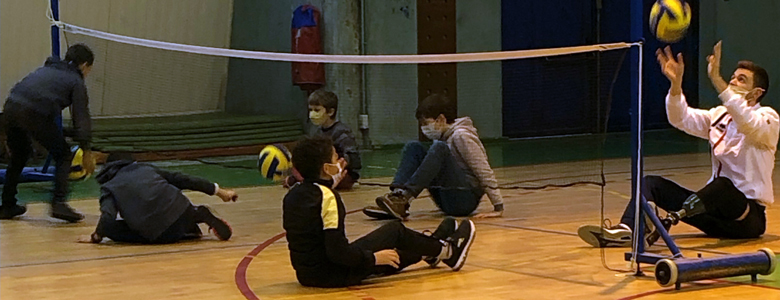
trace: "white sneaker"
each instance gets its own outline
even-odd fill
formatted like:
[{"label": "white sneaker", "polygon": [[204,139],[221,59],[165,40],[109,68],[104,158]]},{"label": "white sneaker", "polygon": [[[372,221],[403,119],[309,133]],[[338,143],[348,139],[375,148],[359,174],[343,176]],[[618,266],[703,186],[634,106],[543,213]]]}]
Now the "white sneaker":
[{"label": "white sneaker", "polygon": [[600,248],[607,247],[631,247],[632,231],[626,224],[619,224],[619,225],[607,227],[608,226],[586,225],[579,227],[578,232],[579,237],[585,242],[594,247]]}]

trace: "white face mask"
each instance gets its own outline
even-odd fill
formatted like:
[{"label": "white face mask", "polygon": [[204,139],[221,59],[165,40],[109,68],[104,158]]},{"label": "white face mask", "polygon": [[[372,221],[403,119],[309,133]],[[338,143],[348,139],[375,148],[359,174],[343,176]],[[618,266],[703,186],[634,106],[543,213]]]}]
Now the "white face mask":
[{"label": "white face mask", "polygon": [[435,128],[435,123],[430,123],[432,124],[425,125],[420,127],[423,134],[427,137],[432,140],[437,140],[441,139],[443,133]]},{"label": "white face mask", "polygon": [[750,91],[750,90],[734,85],[730,85],[729,84],[728,89],[730,89],[732,93],[745,97]]},{"label": "white face mask", "polygon": [[309,117],[313,124],[319,126],[323,124],[324,124],[327,119],[328,115],[324,113],[313,110],[309,112]]},{"label": "white face mask", "polygon": [[748,101],[753,100],[758,97],[755,96],[758,91],[763,91],[763,89],[762,88],[758,88],[750,89],[750,90],[737,86],[733,85],[729,85],[728,89],[729,89],[735,94],[739,95],[743,98]]},{"label": "white face mask", "polygon": [[[333,177],[338,175],[342,173],[343,171],[341,164],[337,163],[335,164],[327,163],[325,164],[326,168],[325,171],[329,176]],[[334,169],[336,170],[334,173]]]}]

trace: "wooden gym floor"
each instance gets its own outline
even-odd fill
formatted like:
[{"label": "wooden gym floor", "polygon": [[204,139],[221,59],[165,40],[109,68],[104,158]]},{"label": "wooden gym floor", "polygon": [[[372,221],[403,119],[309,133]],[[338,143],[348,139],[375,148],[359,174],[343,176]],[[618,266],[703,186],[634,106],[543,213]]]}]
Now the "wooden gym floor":
[{"label": "wooden gym floor", "polygon": [[[98,219],[98,204],[95,199],[72,201],[72,205],[88,215],[84,223],[66,224],[48,218],[46,204],[32,204],[23,219],[0,222],[0,299],[262,299],[644,299],[706,299],[780,299],[780,276],[759,277],[758,285],[751,285],[747,276],[684,285],[681,291],[660,287],[652,277],[634,277],[602,266],[601,250],[589,247],[576,236],[576,229],[583,224],[600,222],[600,186],[578,185],[573,187],[538,190],[503,190],[507,212],[501,219],[476,220],[477,236],[465,266],[460,272],[452,272],[446,267],[431,269],[419,264],[398,275],[370,280],[363,285],[347,289],[316,289],[299,286],[290,265],[284,237],[272,243],[281,231],[281,200],[286,190],[277,186],[239,189],[239,203],[221,203],[215,198],[195,193],[188,193],[195,204],[209,204],[232,225],[235,234],[230,241],[222,242],[210,236],[198,241],[170,245],[142,246],[107,243],[97,245],[76,243],[77,236],[91,234]],[[764,247],[780,251],[780,209],[773,207],[767,210],[769,222],[766,235],[756,240],[720,240],[705,237],[686,225],[677,226],[671,231],[687,256],[716,256],[728,253],[753,252]],[[666,176],[687,187],[699,189],[709,177],[709,158],[706,153],[651,157],[646,159],[646,173]],[[617,222],[630,193],[629,161],[625,158],[606,161],[607,183],[605,195],[605,215]],[[414,202],[409,227],[420,230],[433,229],[441,219],[430,200],[422,197]],[[342,195],[349,211],[372,204],[376,196],[385,192],[385,188],[362,186]],[[347,216],[347,231],[351,241],[381,224],[377,221],[370,221],[359,212]],[[616,269],[628,269],[622,258],[626,248],[611,248],[604,251],[605,264]],[[529,172],[529,166],[497,169],[500,182],[510,182],[516,175]],[[552,174],[563,165],[550,165],[543,168]],[[661,244],[650,250],[666,253]],[[481,210],[491,209],[485,200]],[[388,182],[387,178],[370,181]]]}]

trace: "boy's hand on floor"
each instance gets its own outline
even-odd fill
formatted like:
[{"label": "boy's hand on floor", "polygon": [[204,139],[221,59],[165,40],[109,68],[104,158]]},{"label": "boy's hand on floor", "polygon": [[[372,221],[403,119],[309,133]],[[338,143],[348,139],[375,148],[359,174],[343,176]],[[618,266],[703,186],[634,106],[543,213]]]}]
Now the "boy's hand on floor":
[{"label": "boy's hand on floor", "polygon": [[475,219],[479,219],[492,218],[502,217],[503,213],[503,209],[502,211],[494,211],[482,213],[480,213],[474,216]]},{"label": "boy's hand on floor", "polygon": [[89,235],[82,235],[78,237],[77,240],[78,243],[92,243],[91,236]]},{"label": "boy's hand on floor", "polygon": [[90,235],[84,235],[80,236],[77,240],[78,243],[99,243],[102,241],[103,237],[98,235],[97,233],[93,233]]},{"label": "boy's hand on floor", "polygon": [[386,250],[382,250],[374,253],[375,261],[375,265],[388,265],[398,269],[400,260],[398,253],[394,250],[388,249]]}]

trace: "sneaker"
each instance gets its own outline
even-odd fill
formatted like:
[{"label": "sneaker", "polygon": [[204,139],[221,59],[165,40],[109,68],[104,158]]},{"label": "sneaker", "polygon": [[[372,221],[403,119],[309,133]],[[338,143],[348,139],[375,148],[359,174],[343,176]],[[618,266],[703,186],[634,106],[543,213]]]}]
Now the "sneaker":
[{"label": "sneaker", "polygon": [[446,265],[452,268],[453,271],[459,271],[465,263],[469,250],[474,240],[475,232],[475,226],[473,222],[467,219],[462,221],[459,225],[457,230],[450,236],[446,240],[451,248],[450,258],[442,260]]},{"label": "sneaker", "polygon": [[66,221],[72,223],[78,222],[84,219],[84,215],[79,213],[72,208],[65,202],[54,201],[51,205],[51,209],[50,213],[52,217]]},{"label": "sneaker", "polygon": [[410,204],[409,197],[405,195],[402,191],[395,191],[376,198],[376,202],[379,208],[380,208],[397,219],[403,220],[409,216],[409,211]]},{"label": "sneaker", "polygon": [[228,223],[222,219],[215,216],[207,206],[200,205],[195,208],[195,219],[199,222],[205,223],[209,226],[209,230],[219,239],[223,241],[228,240],[232,235],[232,229]]},{"label": "sneaker", "polygon": [[[647,234],[646,235],[646,247],[652,246],[655,242],[659,240],[661,236],[660,232],[654,228]],[[665,219],[661,219],[661,222],[666,231],[669,232],[673,222],[672,220],[668,218],[663,218]]]},{"label": "sneaker", "polygon": [[631,247],[632,233],[629,227],[624,224],[621,224],[613,226],[607,226],[605,223],[604,226],[586,225],[579,227],[578,232],[579,237],[585,242],[596,248],[611,247]]},{"label": "sneaker", "polygon": [[[652,222],[651,218],[645,214],[645,250],[651,246],[660,239],[660,233]],[[648,203],[656,215],[660,220],[662,224],[668,233],[673,223],[671,219],[661,216],[660,212],[655,203],[649,200]]]},{"label": "sneaker", "polygon": [[26,207],[15,204],[13,206],[7,205],[9,206],[0,206],[0,219],[11,219],[17,216],[24,214],[26,211]]},{"label": "sneaker", "polygon": [[397,219],[392,215],[387,213],[387,212],[380,208],[376,206],[366,206],[362,211],[365,215],[371,218],[379,220],[388,220]]},{"label": "sneaker", "polygon": [[183,238],[183,239],[187,240],[188,239],[200,239],[203,235],[203,234],[198,224],[193,224],[190,228],[185,234]]},{"label": "sneaker", "polygon": [[[446,217],[439,225],[435,231],[430,236],[438,239],[443,240],[452,235],[457,231],[458,225],[457,220],[451,217]],[[431,268],[434,268],[443,260],[438,257],[428,257],[423,260],[429,264]]]}]

